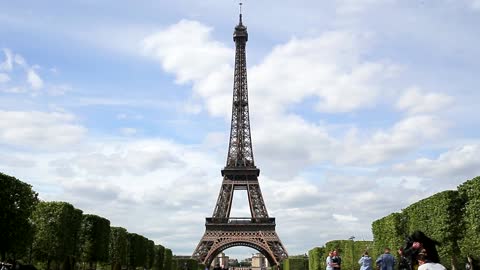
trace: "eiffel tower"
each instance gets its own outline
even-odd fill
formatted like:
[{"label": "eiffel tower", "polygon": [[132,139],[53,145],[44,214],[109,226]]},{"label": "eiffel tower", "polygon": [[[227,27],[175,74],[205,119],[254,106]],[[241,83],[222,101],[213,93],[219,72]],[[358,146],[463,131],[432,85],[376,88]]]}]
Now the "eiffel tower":
[{"label": "eiffel tower", "polygon": [[[271,265],[277,265],[288,256],[287,252],[275,231],[275,218],[269,216],[262,195],[258,179],[260,172],[254,163],[250,130],[246,60],[246,43],[248,39],[247,29],[242,22],[242,14],[240,11],[239,24],[235,27],[233,38],[236,47],[234,76],[233,99],[230,138],[226,167],[221,171],[223,179],[220,191],[212,217],[206,219],[206,230],[195,250],[192,257],[209,266],[215,257],[224,250],[236,246],[245,246],[255,249],[264,255]],[[248,195],[251,217],[239,218],[230,217],[233,196],[235,190],[246,190]]]}]

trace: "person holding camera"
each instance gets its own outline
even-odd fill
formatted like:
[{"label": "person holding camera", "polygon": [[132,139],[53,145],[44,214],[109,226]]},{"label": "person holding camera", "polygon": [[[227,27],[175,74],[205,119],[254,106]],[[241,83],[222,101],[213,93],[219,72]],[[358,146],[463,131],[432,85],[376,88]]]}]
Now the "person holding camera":
[{"label": "person holding camera", "polygon": [[368,251],[365,251],[363,255],[358,262],[361,265],[360,270],[372,270],[372,258],[369,256]]}]

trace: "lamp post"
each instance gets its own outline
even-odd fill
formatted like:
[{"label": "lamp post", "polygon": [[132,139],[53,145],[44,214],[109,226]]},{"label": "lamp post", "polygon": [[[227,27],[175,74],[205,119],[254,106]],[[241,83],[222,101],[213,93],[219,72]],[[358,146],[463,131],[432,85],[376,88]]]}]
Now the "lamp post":
[{"label": "lamp post", "polygon": [[352,236],[348,239],[351,240],[352,240],[352,253],[351,251],[352,257],[352,270],[354,270],[355,269],[354,264],[355,259],[354,256],[354,242],[355,236]]}]

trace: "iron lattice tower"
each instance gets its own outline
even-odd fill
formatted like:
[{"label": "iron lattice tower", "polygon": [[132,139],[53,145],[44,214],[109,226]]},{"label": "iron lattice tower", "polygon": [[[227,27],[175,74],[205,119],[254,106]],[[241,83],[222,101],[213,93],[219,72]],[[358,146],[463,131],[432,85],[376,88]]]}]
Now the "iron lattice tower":
[{"label": "iron lattice tower", "polygon": [[[235,28],[233,38],[236,47],[235,56],[234,82],[231,127],[226,167],[221,171],[223,179],[216,205],[211,218],[206,218],[206,230],[192,256],[208,266],[219,253],[228,248],[236,246],[246,246],[256,249],[266,257],[271,265],[277,265],[288,256],[287,252],[275,231],[275,218],[269,217],[262,195],[258,179],[260,171],[255,165],[253,155],[249,115],[247,78],[246,55],[246,43],[248,39],[247,29],[242,22],[242,15],[240,12],[239,23]],[[235,190],[246,190],[250,208],[251,217],[230,217],[233,196]]]}]

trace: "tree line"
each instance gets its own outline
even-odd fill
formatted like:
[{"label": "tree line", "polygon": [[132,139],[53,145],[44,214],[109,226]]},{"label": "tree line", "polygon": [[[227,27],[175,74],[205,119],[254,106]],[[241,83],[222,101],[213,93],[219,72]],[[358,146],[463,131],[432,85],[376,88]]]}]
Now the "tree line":
[{"label": "tree line", "polygon": [[133,269],[140,267],[144,269],[165,270],[172,270],[172,251],[139,234],[129,232],[123,227],[113,227],[108,219],[96,215],[86,214],[81,210],[66,202],[50,202],[40,201],[32,186],[6,174],[0,173],[0,253],[1,261],[20,261],[24,263],[33,264],[42,269],[68,270],[77,269],[81,270],[96,269],[98,264],[103,269],[108,268],[112,270]]}]

